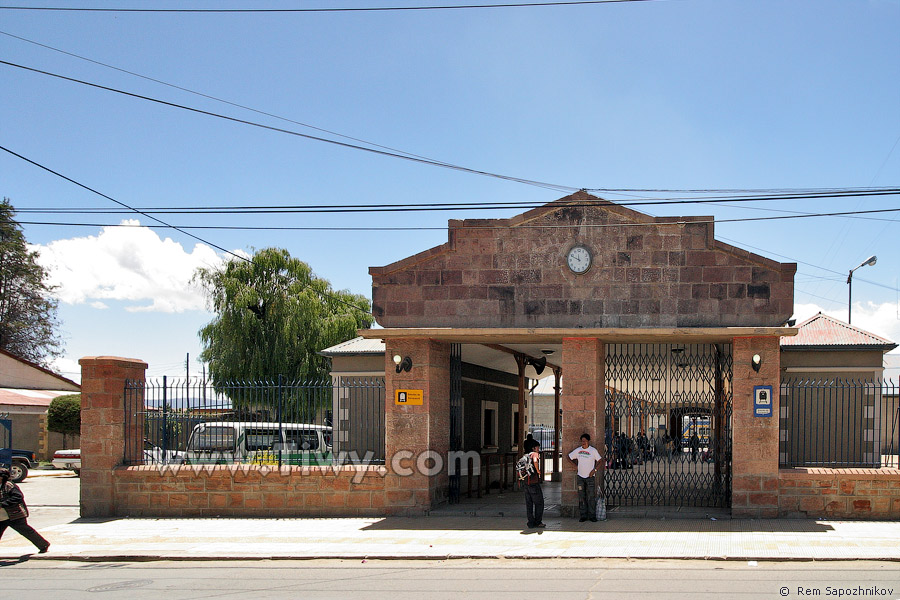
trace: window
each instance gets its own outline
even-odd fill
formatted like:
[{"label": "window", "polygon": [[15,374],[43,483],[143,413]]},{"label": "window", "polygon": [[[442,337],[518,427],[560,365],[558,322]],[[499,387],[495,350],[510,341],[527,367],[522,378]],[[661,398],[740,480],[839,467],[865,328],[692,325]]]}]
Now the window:
[{"label": "window", "polygon": [[288,430],[284,431],[287,448],[304,451],[315,450],[319,449],[319,438],[317,432],[313,430]]},{"label": "window", "polygon": [[234,451],[235,445],[235,429],[231,427],[211,426],[202,427],[196,431],[191,443],[191,449],[198,451]]}]

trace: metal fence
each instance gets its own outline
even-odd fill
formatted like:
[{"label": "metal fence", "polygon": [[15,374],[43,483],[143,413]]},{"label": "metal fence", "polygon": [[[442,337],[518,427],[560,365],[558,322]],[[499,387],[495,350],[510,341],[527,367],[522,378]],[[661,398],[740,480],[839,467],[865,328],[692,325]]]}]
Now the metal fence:
[{"label": "metal fence", "polygon": [[790,467],[897,468],[900,449],[900,407],[898,403],[898,386],[896,382],[876,380],[824,379],[820,380],[783,380],[781,385],[779,462],[781,466]]},{"label": "metal fence", "polygon": [[125,382],[125,464],[232,464],[328,466],[348,464],[384,464],[384,382],[382,377],[339,378],[313,382],[288,381],[282,378],[274,382],[238,382],[217,386],[201,379],[178,379],[164,377],[160,379]]}]

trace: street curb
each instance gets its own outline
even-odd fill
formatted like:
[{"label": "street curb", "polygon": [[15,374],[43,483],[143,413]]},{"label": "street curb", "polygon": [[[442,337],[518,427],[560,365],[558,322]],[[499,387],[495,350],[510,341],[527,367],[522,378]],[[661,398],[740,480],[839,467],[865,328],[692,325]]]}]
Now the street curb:
[{"label": "street curb", "polygon": [[146,555],[32,555],[0,557],[0,561],[20,559],[24,556],[29,556],[28,560],[42,560],[80,562],[202,562],[225,561],[241,562],[264,561],[358,560],[363,561],[443,561],[468,560],[556,560],[577,561],[594,560],[649,561],[692,561],[780,563],[789,562],[883,562],[900,563],[900,557],[871,557],[865,558],[831,557],[754,557],[750,556],[742,557],[684,556],[680,557],[664,556],[641,556],[637,557],[613,556],[577,557],[569,556],[536,556],[528,554],[495,556],[477,555],[437,555],[393,556],[347,555],[287,556],[207,555],[188,556]]}]

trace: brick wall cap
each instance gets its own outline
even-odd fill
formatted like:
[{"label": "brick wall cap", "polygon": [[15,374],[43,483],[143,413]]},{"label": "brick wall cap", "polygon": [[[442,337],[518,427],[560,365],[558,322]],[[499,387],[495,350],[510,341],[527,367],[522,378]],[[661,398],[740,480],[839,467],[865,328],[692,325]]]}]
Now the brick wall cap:
[{"label": "brick wall cap", "polygon": [[148,366],[148,363],[139,359],[110,356],[88,356],[79,359],[79,365],[84,366],[87,364],[104,365],[112,365],[132,367],[143,367],[145,370]]}]

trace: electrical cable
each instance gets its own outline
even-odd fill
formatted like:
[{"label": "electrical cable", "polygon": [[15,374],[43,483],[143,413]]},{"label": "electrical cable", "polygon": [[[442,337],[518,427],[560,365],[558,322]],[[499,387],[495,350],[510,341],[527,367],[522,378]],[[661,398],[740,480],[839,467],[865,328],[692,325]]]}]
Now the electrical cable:
[{"label": "electrical cable", "polygon": [[86,57],[0,30],[0,34],[94,64],[149,81],[231,106],[273,118],[332,135],[391,151],[437,162],[444,162],[424,156],[372,142],[281,116],[224,99],[147,76]]},{"label": "electrical cable", "polygon": [[511,8],[523,8],[592,5],[649,2],[659,2],[665,0],[565,0],[557,2],[532,2],[453,5],[363,7],[304,8],[284,9],[174,9],[152,8],[117,8],[95,7],[0,6],[0,10],[76,12],[152,13],[299,13],[380,12],[423,11]]},{"label": "electrical cable", "polygon": [[449,169],[549,189],[572,192],[577,191],[579,188],[509,176],[469,168],[457,165],[371,148],[298,132],[251,121],[166,101],[54,73],[6,61],[0,60],[1,64],[79,84],[191,112],[250,126],[312,140],[331,144],[346,148],[359,150],[375,154]]},{"label": "electrical cable", "polygon": [[[250,214],[309,213],[390,212],[453,211],[479,209],[485,210],[530,209],[545,206],[547,201],[512,201],[508,202],[407,203],[400,206],[393,204],[296,205],[168,206],[140,208],[150,213],[165,214]],[[900,195],[900,188],[854,189],[846,188],[839,193],[818,193],[802,195],[760,196],[717,198],[675,198],[663,200],[618,201],[614,203],[603,199],[587,201],[567,201],[564,206],[575,207],[585,207],[609,205],[622,206],[679,205],[704,204],[720,204],[724,202],[753,202],[791,200],[839,198]],[[89,207],[30,207],[16,210],[21,213],[50,214],[119,214],[131,211]],[[819,213],[811,213],[752,207],[729,206],[733,208],[749,208],[816,217]]]},{"label": "electrical cable", "polygon": [[[133,208],[126,204],[43,165],[0,145],[0,149],[38,168],[54,175],[90,192],[144,216],[160,224],[161,227],[172,229],[200,242],[210,246],[236,259],[252,263],[251,259],[228,250],[212,242],[186,231],[185,227],[176,226]],[[309,289],[324,299],[326,298],[347,306],[366,314],[372,314],[359,307],[336,296],[316,289],[311,283],[302,284],[304,289]]]}]

